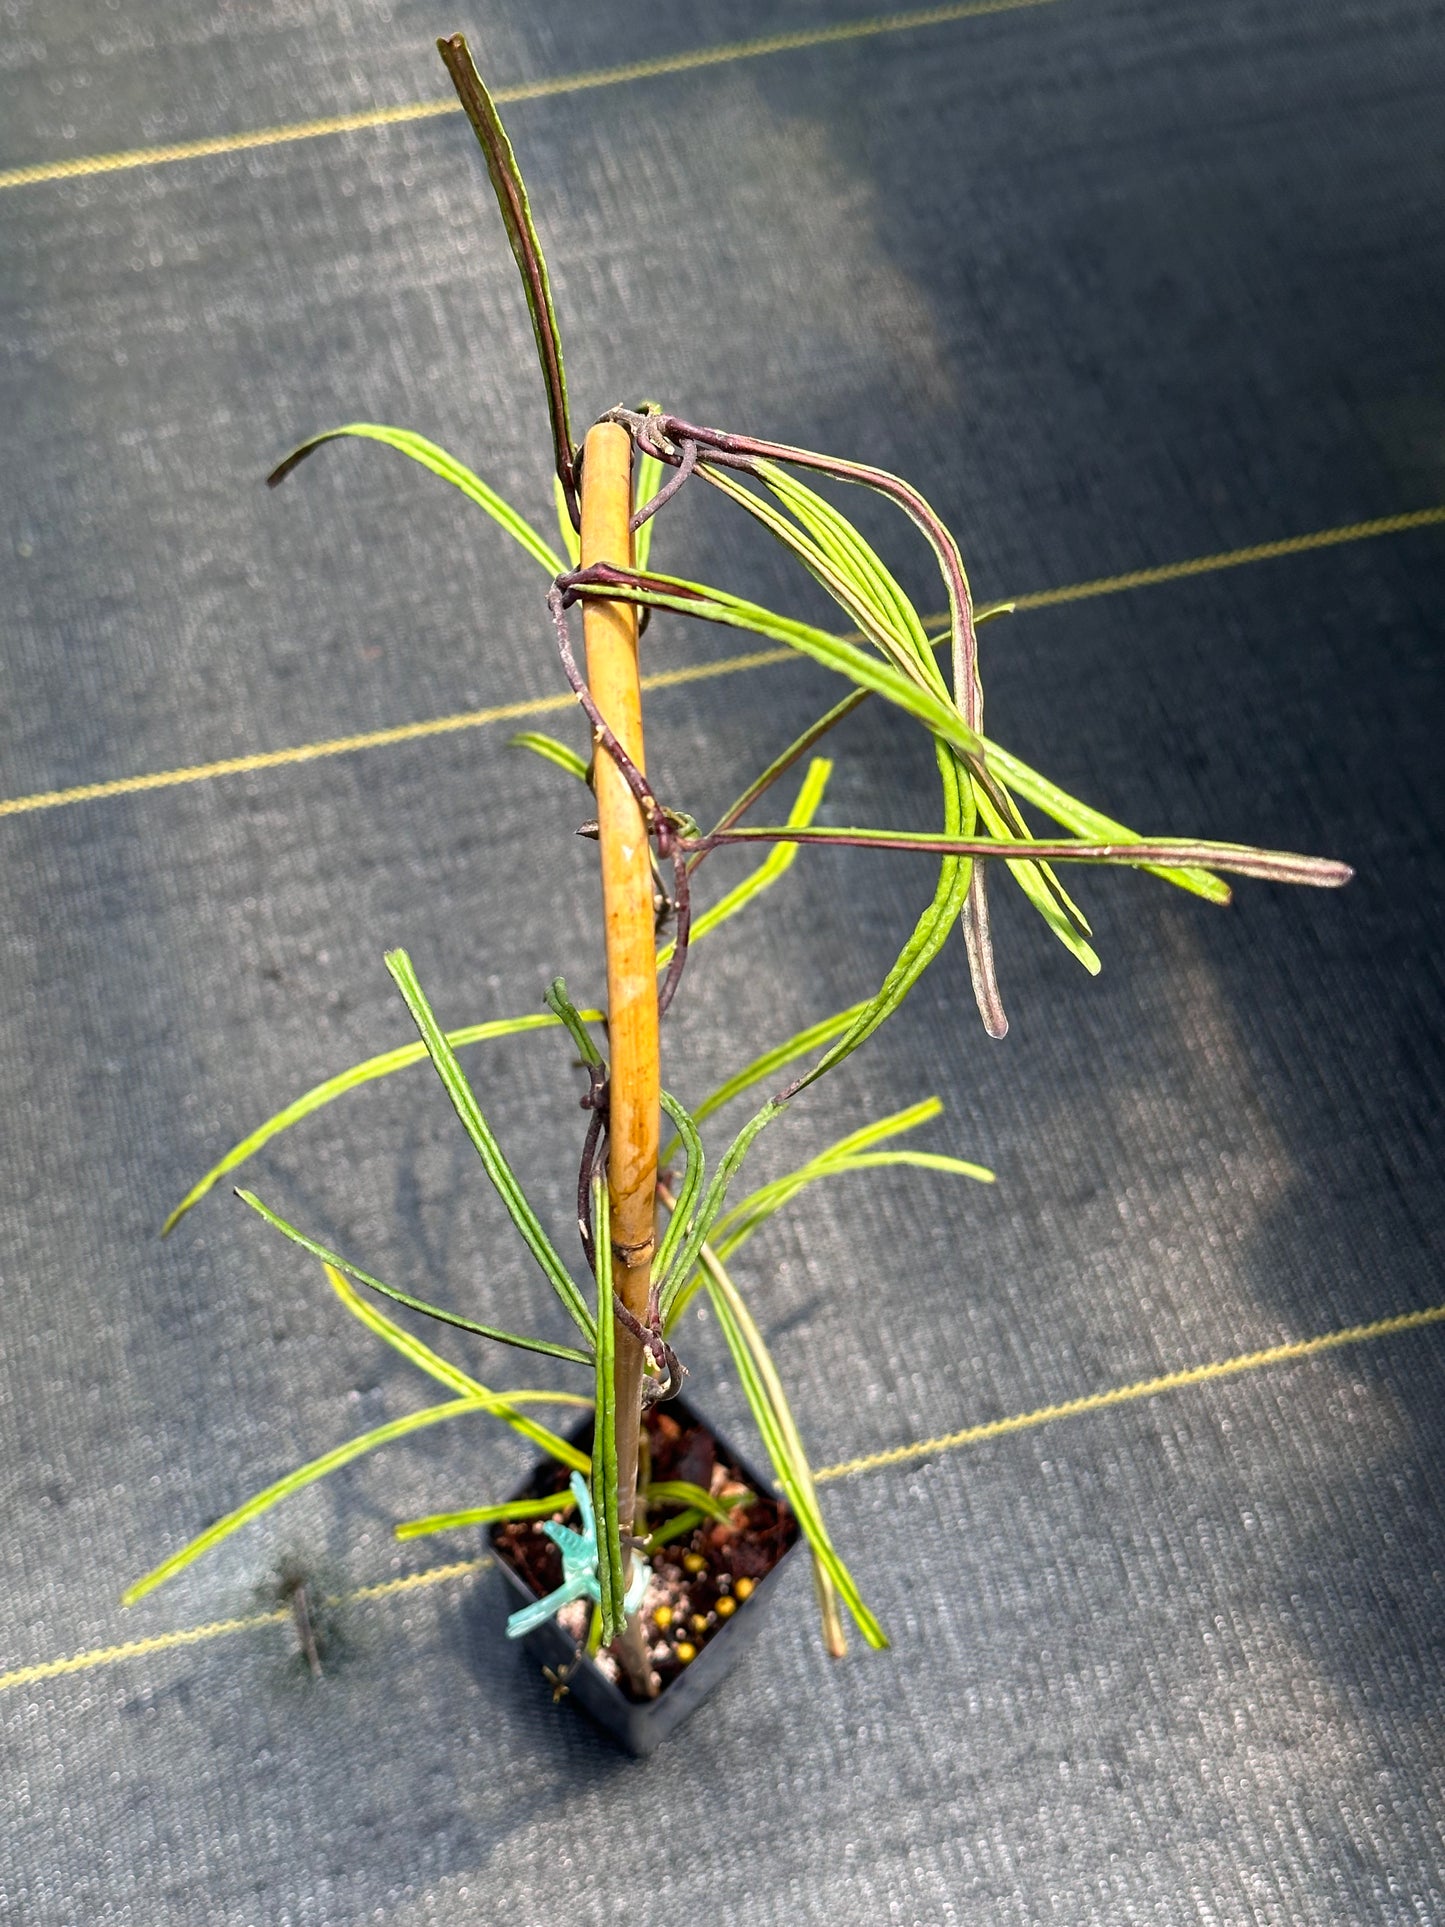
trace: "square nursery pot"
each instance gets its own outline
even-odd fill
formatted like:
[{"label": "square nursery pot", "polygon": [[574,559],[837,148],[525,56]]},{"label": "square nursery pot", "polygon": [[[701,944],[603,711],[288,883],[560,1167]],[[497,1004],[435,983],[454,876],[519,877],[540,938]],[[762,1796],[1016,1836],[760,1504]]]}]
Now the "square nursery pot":
[{"label": "square nursery pot", "polygon": [[[539,1670],[546,1667],[554,1678],[566,1670],[566,1696],[582,1708],[624,1752],[640,1757],[651,1754],[737,1666],[758,1634],[764,1614],[771,1607],[782,1572],[802,1541],[797,1522],[776,1497],[771,1480],[764,1479],[681,1397],[654,1409],[686,1428],[699,1427],[711,1437],[715,1460],[754,1492],[778,1507],[779,1518],[770,1536],[782,1549],[769,1569],[753,1582],[753,1591],[705,1638],[692,1661],[665,1680],[657,1699],[635,1701],[588,1656],[576,1661],[576,1642],[553,1617],[518,1642]],[[485,1534],[505,1596],[507,1613],[534,1602],[542,1594],[510,1562],[500,1540],[506,1527],[493,1524]],[[565,1473],[549,1459],[512,1498],[545,1494],[555,1475],[565,1490]],[[583,1450],[590,1446],[592,1421],[589,1417],[566,1435]],[[672,1548],[663,1548],[656,1559],[663,1560]],[[677,1541],[678,1556],[689,1541]]]}]

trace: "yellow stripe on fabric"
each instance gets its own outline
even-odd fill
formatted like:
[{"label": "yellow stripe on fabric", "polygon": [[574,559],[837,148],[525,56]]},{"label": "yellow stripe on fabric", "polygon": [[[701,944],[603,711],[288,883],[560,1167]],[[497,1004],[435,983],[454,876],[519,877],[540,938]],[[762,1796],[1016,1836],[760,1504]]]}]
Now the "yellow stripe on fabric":
[{"label": "yellow stripe on fabric", "polygon": [[[1050,4],[1052,0],[963,0],[962,4],[941,5],[822,28],[798,30],[493,89],[493,99],[504,105],[606,88],[761,57],[951,23],[982,16]],[[462,111],[456,98],[437,98],[238,133],[26,165],[0,171],[0,190],[249,151],[282,144],[423,120]]]},{"label": "yellow stripe on fabric", "polygon": [[1289,538],[1026,595],[1013,599],[1016,611],[1044,608],[1296,555],[1356,541],[1445,524],[1445,504],[1424,509],[1346,525]]},{"label": "yellow stripe on fabric", "polygon": [[[845,1461],[814,1472],[816,1482],[828,1482],[929,1457],[1061,1420],[1206,1383],[1445,1323],[1444,1304],[1281,1344],[1103,1391]],[[109,1666],[134,1658],[163,1653],[290,1618],[285,1609],[249,1617],[217,1621],[0,1672],[0,1690]],[[357,1588],[337,1603],[380,1600],[473,1574],[491,1563],[484,1556]]]},{"label": "yellow stripe on fabric", "polygon": [[1092,1412],[1108,1409],[1176,1390],[1212,1382],[1291,1361],[1313,1357],[1335,1349],[1379,1339],[1445,1322],[1445,1304],[1181,1370],[966,1428],[925,1440],[890,1448],[818,1470],[814,1475],[817,1482],[841,1479],[863,1472],[913,1461]]},{"label": "yellow stripe on fabric", "polygon": [[[14,1669],[0,1674],[0,1690],[41,1682],[48,1679],[95,1669],[142,1657],[172,1651],[232,1634],[291,1620],[290,1609],[282,1609],[183,1628]],[[488,1558],[479,1557],[359,1588],[332,1604],[377,1600],[475,1573],[491,1563]]]},{"label": "yellow stripe on fabric", "polygon": [[[0,817],[200,782],[219,777],[261,771],[575,708],[576,696],[565,692],[277,750],[250,754],[187,767],[0,800]],[[795,652],[781,648],[663,672],[643,678],[643,689],[667,688],[792,659]]]},{"label": "yellow stripe on fabric", "polygon": [[[569,709],[576,699],[568,693],[469,711],[379,730],[157,772],[0,799],[0,817],[170,788],[220,777],[266,770]],[[1445,524],[1445,504],[1429,508],[1350,524],[1244,548],[1012,598],[1015,611],[1050,607],[1369,539]],[[781,646],[643,677],[643,690],[664,689],[797,660],[796,652]],[[926,618],[930,628],[948,619],[944,611]]]}]

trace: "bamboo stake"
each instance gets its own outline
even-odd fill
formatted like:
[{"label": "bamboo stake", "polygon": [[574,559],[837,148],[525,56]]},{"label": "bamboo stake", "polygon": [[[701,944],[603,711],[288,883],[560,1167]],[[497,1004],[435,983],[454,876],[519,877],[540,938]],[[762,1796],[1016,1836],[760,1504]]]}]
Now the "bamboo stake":
[{"label": "bamboo stake", "polygon": [[[608,754],[594,744],[608,993],[609,1097],[608,1174],[616,1291],[634,1317],[645,1317],[655,1236],[655,1194],[660,1128],[660,1078],[653,879],[648,836],[641,808]],[[583,615],[588,684],[602,716],[639,769],[645,769],[635,605],[587,599]],[[625,428],[600,422],[586,436],[582,482],[581,564],[631,565],[631,442]],[[643,1361],[641,1343],[620,1325],[616,1332],[616,1394],[619,1527],[625,1543],[635,1517]],[[633,1618],[623,1642],[623,1657],[636,1683],[645,1689],[652,1676],[639,1621]]]}]

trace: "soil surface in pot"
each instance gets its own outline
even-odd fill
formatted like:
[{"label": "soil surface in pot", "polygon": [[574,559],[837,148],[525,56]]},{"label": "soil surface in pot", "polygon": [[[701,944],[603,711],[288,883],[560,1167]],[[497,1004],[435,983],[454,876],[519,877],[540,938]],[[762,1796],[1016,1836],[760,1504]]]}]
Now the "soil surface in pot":
[{"label": "soil surface in pot", "polygon": [[[649,1484],[682,1480],[724,1500],[742,1491],[752,1495],[733,1508],[726,1523],[708,1518],[647,1555],[653,1576],[641,1611],[659,1688],[663,1691],[737,1613],[745,1611],[752,1592],[796,1540],[800,1531],[792,1513],[776,1496],[753,1489],[705,1425],[659,1405],[644,1415],[650,1458]],[[561,1554],[538,1520],[501,1522],[491,1529],[492,1548],[540,1598],[562,1584]],[[556,1460],[542,1463],[521,1496],[566,1495],[571,1472]],[[559,1623],[580,1643],[587,1635],[593,1605],[584,1599],[560,1612]],[[630,1698],[637,1698],[610,1648],[596,1654],[596,1664]],[[662,1531],[686,1509],[672,1501],[648,1506],[648,1530]],[[558,1508],[555,1519],[576,1525],[575,1508]],[[585,1434],[575,1441],[585,1450],[589,1442]]]}]

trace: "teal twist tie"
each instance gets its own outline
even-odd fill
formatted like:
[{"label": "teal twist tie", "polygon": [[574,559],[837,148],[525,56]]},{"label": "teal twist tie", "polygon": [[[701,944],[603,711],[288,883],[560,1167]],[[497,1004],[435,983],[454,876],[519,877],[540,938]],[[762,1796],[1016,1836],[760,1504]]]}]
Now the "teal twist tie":
[{"label": "teal twist tie", "polygon": [[[600,1604],[599,1559],[594,1511],[587,1483],[580,1472],[573,1472],[570,1484],[583,1523],[581,1532],[555,1521],[547,1521],[542,1528],[561,1551],[564,1577],[563,1585],[532,1604],[510,1615],[506,1627],[508,1638],[521,1638],[545,1623],[569,1603],[584,1596]],[[635,1560],[633,1574],[625,1599],[625,1610],[630,1616],[642,1603],[652,1576],[646,1561]]]}]

